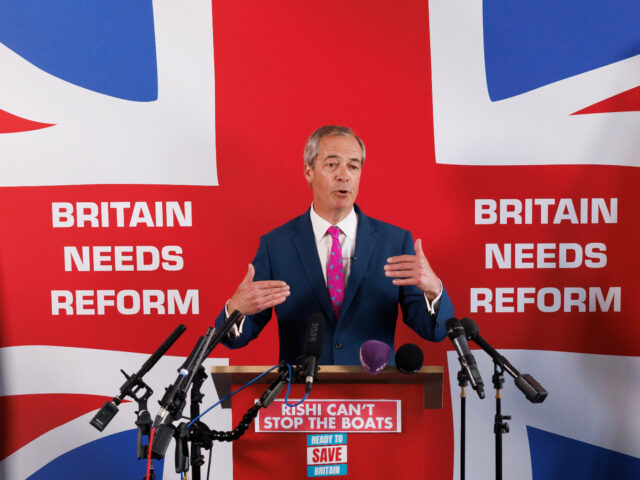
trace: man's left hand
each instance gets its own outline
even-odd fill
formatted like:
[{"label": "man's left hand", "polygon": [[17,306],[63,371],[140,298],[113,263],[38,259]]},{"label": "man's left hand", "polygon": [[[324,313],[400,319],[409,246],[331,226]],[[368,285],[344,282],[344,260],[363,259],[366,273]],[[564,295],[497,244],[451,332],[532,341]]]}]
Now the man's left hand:
[{"label": "man's left hand", "polygon": [[416,239],[414,246],[416,253],[415,255],[402,255],[388,258],[387,263],[384,267],[386,277],[393,277],[393,284],[398,286],[409,285],[415,285],[424,293],[430,301],[434,299],[440,294],[441,288],[441,282],[434,272],[422,250],[421,239]]}]

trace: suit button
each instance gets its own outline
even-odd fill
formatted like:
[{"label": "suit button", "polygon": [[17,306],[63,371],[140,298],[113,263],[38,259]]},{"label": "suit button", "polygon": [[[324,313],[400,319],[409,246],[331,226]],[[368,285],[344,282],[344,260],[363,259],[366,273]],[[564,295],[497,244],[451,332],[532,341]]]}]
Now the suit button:
[{"label": "suit button", "polygon": [[341,342],[337,342],[335,345],[335,348],[338,349],[342,349],[343,345]]}]

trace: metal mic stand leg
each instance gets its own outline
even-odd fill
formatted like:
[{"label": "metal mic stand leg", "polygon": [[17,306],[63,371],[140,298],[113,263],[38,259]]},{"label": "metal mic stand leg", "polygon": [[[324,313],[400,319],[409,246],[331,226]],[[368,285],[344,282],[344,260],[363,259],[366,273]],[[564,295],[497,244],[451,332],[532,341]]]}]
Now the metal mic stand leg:
[{"label": "metal mic stand leg", "polygon": [[[191,465],[192,480],[201,480],[201,467],[204,463],[204,457],[201,453],[201,449],[207,447],[203,442],[202,437],[193,426],[188,429],[186,422],[181,422],[175,430],[174,435],[176,442],[175,465],[175,469],[177,473],[183,472],[186,476]],[[201,387],[207,376],[204,367],[200,366],[194,374],[191,390],[190,403],[190,412],[191,418],[197,418],[200,414],[200,404],[204,396],[201,392]]]},{"label": "metal mic stand leg", "polygon": [[468,384],[468,377],[464,369],[460,369],[457,376],[460,389],[461,404],[460,413],[460,480],[465,480],[465,469],[466,457],[465,453],[466,445],[466,390],[465,388]]},{"label": "metal mic stand leg", "polygon": [[[136,443],[137,449],[137,458],[140,460],[146,460],[148,456],[149,442],[152,425],[151,416],[148,410],[148,400],[154,391],[145,383],[140,378],[133,387],[128,395],[137,402],[138,409],[136,412],[137,418],[135,423],[137,427],[137,439]],[[149,474],[144,476],[142,480],[156,480],[153,462],[151,460]],[[143,446],[143,439],[147,437],[147,444]],[[144,390],[143,394],[138,394],[139,390]]]},{"label": "metal mic stand leg", "polygon": [[[201,388],[204,382],[208,378],[204,367],[200,366],[195,375],[192,386],[190,398],[190,415],[192,419],[200,416],[200,405],[204,397],[201,392]],[[189,435],[189,439],[191,442],[191,454],[192,476],[192,480],[201,480],[201,468],[204,463],[204,456],[201,452],[203,444],[198,435],[193,435],[193,428]]]},{"label": "metal mic stand leg", "polygon": [[503,420],[510,420],[511,416],[501,414],[501,392],[504,382],[504,369],[502,368],[494,361],[494,373],[492,377],[493,385],[496,391],[496,413],[494,418],[495,450],[495,460],[496,480],[502,480],[502,433],[509,433],[509,425]]}]

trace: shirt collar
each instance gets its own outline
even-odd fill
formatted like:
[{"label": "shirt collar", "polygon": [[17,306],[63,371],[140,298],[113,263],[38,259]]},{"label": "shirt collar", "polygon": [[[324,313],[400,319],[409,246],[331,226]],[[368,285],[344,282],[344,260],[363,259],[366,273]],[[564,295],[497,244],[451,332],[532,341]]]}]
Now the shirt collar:
[{"label": "shirt collar", "polygon": [[[312,202],[310,210],[310,217],[316,243],[318,243],[327,232],[327,230],[332,224],[328,222],[317,214],[314,210]],[[357,227],[358,218],[354,208],[352,207],[351,211],[343,220],[336,224],[347,237],[352,240],[355,238]]]}]

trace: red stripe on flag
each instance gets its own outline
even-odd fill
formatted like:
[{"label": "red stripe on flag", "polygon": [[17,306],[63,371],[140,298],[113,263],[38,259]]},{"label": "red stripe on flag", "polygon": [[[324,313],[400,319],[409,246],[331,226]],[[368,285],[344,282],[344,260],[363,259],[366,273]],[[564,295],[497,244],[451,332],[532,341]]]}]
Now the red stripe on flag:
[{"label": "red stripe on flag", "polygon": [[638,86],[601,101],[583,109],[573,113],[572,115],[586,114],[605,113],[621,112],[640,111],[640,86]]},{"label": "red stripe on flag", "polygon": [[19,117],[0,109],[0,133],[13,133],[36,130],[50,127],[56,124],[51,124],[38,122]]}]

